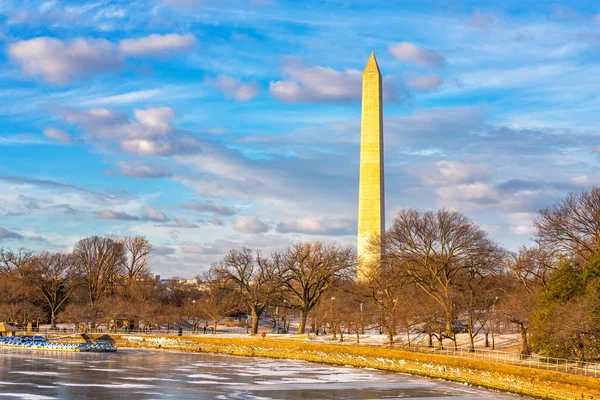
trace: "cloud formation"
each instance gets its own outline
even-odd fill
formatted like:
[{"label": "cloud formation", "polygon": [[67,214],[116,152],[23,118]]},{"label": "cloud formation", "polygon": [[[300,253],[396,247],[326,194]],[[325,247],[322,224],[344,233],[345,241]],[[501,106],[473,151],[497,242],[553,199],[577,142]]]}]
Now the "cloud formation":
[{"label": "cloud formation", "polygon": [[156,222],[166,222],[170,220],[170,219],[166,214],[151,207],[147,205],[143,207],[143,217],[141,217],[145,220]]},{"label": "cloud formation", "polygon": [[[326,67],[309,65],[301,59],[288,57],[284,62],[281,71],[285,79],[277,81],[271,81],[269,85],[269,93],[278,100],[285,102],[347,102],[360,100],[362,92],[362,72],[354,69],[348,69],[341,71]],[[384,97],[386,101],[396,101],[398,97],[397,89],[392,79],[385,77],[383,84]]]},{"label": "cloud formation", "polygon": [[51,140],[59,142],[63,144],[68,144],[73,142],[73,138],[67,133],[65,131],[52,128],[47,128],[43,130],[43,135],[47,138]]},{"label": "cloud formation", "polygon": [[104,39],[97,39],[80,37],[65,41],[50,37],[41,37],[15,42],[10,45],[8,51],[11,60],[19,66],[24,75],[41,78],[49,82],[62,85],[66,84],[73,80],[88,77],[94,74],[113,71],[121,68],[124,57],[137,57],[149,55],[164,55],[182,51],[195,44],[195,37],[190,34],[168,34],[164,35],[152,34],[145,37],[134,39],[124,39],[117,45]]},{"label": "cloud formation", "polygon": [[213,201],[206,200],[203,202],[193,201],[188,203],[182,204],[182,208],[195,211],[200,212],[210,213],[222,216],[234,216],[237,212],[236,208],[224,206]]},{"label": "cloud formation", "polygon": [[78,38],[68,41],[63,41],[49,37],[41,37],[32,39],[20,41],[10,45],[8,52],[12,60],[20,67],[22,72],[27,76],[40,77],[52,83],[65,84],[72,80],[88,76],[95,73],[113,71],[120,67],[121,61],[113,45],[105,39],[92,39]]},{"label": "cloud formation", "polygon": [[140,220],[140,218],[126,213],[112,210],[103,210],[96,213],[96,217],[100,219],[118,220],[135,221]]},{"label": "cloud formation", "polygon": [[388,50],[397,60],[426,68],[442,68],[445,64],[445,58],[438,52],[422,48],[410,42],[400,42],[389,46]]},{"label": "cloud formation", "polygon": [[23,236],[14,232],[12,232],[4,228],[0,227],[0,240],[17,239],[23,239]]},{"label": "cloud formation", "polygon": [[238,216],[234,221],[232,226],[236,231],[244,233],[264,233],[269,231],[270,229],[269,225],[268,225],[256,217],[246,216]]},{"label": "cloud formation", "polygon": [[326,217],[321,219],[313,218],[301,218],[293,221],[283,222],[277,225],[277,231],[281,233],[300,233],[314,235],[349,235],[355,233],[356,229],[356,221],[348,218],[330,217]]},{"label": "cloud formation", "polygon": [[122,162],[116,163],[116,165],[120,174],[127,177],[147,179],[162,178],[166,178],[174,176],[170,171],[163,169],[141,164],[136,165],[132,165]]},{"label": "cloud formation", "polygon": [[199,142],[187,133],[177,130],[173,125],[176,113],[170,107],[150,107],[145,109],[133,109],[135,120],[129,120],[126,115],[114,112],[105,108],[95,108],[83,111],[66,108],[57,108],[56,112],[64,117],[67,121],[75,124],[82,128],[93,143],[102,146],[110,145],[115,146],[117,150],[142,156],[148,156],[157,155],[162,156],[191,153],[199,151]]},{"label": "cloud formation", "polygon": [[427,75],[421,75],[415,74],[408,77],[406,81],[406,85],[411,88],[424,91],[436,89],[443,84],[443,79],[438,75],[433,74]]},{"label": "cloud formation", "polygon": [[243,83],[240,79],[225,75],[220,75],[215,79],[208,82],[216,89],[220,91],[228,98],[233,98],[238,101],[247,101],[257,96],[260,90],[256,83]]},{"label": "cloud formation", "polygon": [[176,53],[186,49],[195,44],[196,40],[195,36],[191,34],[186,34],[182,35],[176,34],[168,34],[164,35],[156,34],[152,34],[145,37],[134,39],[124,39],[119,42],[119,52],[125,56],[143,56],[150,55],[155,56]]}]

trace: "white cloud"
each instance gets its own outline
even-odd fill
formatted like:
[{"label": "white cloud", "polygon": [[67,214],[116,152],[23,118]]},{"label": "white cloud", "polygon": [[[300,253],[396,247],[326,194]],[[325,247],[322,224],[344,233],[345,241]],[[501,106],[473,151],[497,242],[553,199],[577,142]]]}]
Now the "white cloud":
[{"label": "white cloud", "polygon": [[74,140],[73,139],[69,134],[64,131],[52,128],[47,128],[43,130],[43,132],[44,136],[49,139],[57,141],[64,144],[68,144],[72,142]]},{"label": "white cloud", "polygon": [[135,117],[142,127],[133,125],[127,127],[127,129],[132,136],[154,136],[156,135],[163,136],[170,133],[175,115],[174,111],[168,107],[157,107],[159,108],[136,109],[134,111]]},{"label": "white cloud", "polygon": [[428,75],[413,75],[409,77],[406,81],[407,86],[417,90],[430,90],[435,89],[439,87],[443,84],[443,79],[439,75],[432,74]]},{"label": "white cloud", "polygon": [[359,99],[361,95],[362,81],[362,73],[357,70],[352,70],[338,71],[331,68],[308,65],[301,60],[293,58],[286,61],[282,69],[283,75],[287,77],[287,80],[270,82],[269,92],[275,97],[284,101],[333,101],[340,100],[345,101]]},{"label": "white cloud", "polygon": [[156,222],[166,222],[170,220],[164,213],[153,208],[149,206],[144,206],[143,209],[143,219]]},{"label": "white cloud", "polygon": [[127,121],[127,117],[125,115],[116,113],[106,108],[92,108],[85,111],[81,111],[68,108],[56,108],[56,112],[60,115],[64,117],[67,122],[78,124],[86,128],[91,128],[95,129],[99,128],[110,127],[111,129],[102,136],[114,136],[113,126]]},{"label": "white cloud", "polygon": [[160,107],[156,108],[134,109],[135,120],[131,121],[124,115],[115,113],[105,108],[98,108],[82,111],[71,109],[58,109],[58,113],[64,116],[67,121],[74,123],[85,129],[88,136],[96,144],[102,146],[109,144],[115,145],[122,151],[144,156],[153,155],[165,156],[180,153],[192,153],[199,150],[199,142],[191,136],[183,132],[176,130],[173,126],[175,115],[174,111],[168,107]]},{"label": "white cloud", "polygon": [[182,35],[176,34],[168,34],[164,35],[156,34],[152,34],[148,36],[136,39],[124,39],[120,41],[119,46],[120,53],[127,56],[162,55],[172,53],[179,52],[193,46],[197,39],[191,34],[186,34]]},{"label": "white cloud", "polygon": [[23,73],[28,76],[41,77],[50,82],[58,84],[65,84],[74,79],[85,77],[94,73],[111,71],[119,68],[121,62],[113,44],[103,39],[91,39],[77,38],[70,41],[63,41],[48,37],[40,37],[32,39],[20,41],[10,45],[8,52],[13,62],[19,65]]},{"label": "white cloud", "polygon": [[237,212],[236,208],[224,206],[215,202],[207,200],[203,202],[196,202],[196,201],[183,204],[182,207],[186,209],[201,212],[205,212],[214,214],[222,216],[234,216]]},{"label": "white cloud", "polygon": [[510,224],[510,230],[515,233],[519,235],[530,235],[536,232],[533,222],[537,214],[529,213],[511,213],[506,216]]},{"label": "white cloud", "polygon": [[255,217],[249,216],[237,216],[233,223],[233,228],[238,231],[244,233],[263,233],[269,231],[270,229],[269,225],[268,225],[259,219]]},{"label": "white cloud", "polygon": [[12,232],[4,228],[0,227],[0,240],[15,239],[23,239],[23,236],[14,232]]},{"label": "white cloud", "polygon": [[585,175],[581,175],[579,176],[578,176],[571,178],[571,182],[576,185],[581,186],[587,186],[591,185],[591,181],[589,177]]},{"label": "white cloud", "polygon": [[441,54],[435,51],[421,48],[414,44],[409,42],[401,42],[389,46],[389,51],[394,57],[400,61],[409,63],[428,68],[440,68],[444,66],[445,60]]},{"label": "white cloud", "polygon": [[138,217],[131,215],[125,212],[116,211],[112,210],[103,210],[98,212],[97,211],[96,216],[100,219],[104,219],[125,220],[134,221],[139,219]]},{"label": "white cloud", "polygon": [[[360,100],[362,91],[362,72],[354,69],[348,69],[341,71],[326,67],[312,66],[297,58],[289,58],[283,63],[282,73],[286,80],[270,81],[269,92],[273,97],[285,102],[295,102],[299,101],[314,102],[340,102]],[[385,77],[383,84],[384,98],[388,101],[396,101],[398,96],[394,81]]]},{"label": "white cloud", "polygon": [[222,254],[224,253],[223,249],[210,247],[199,245],[188,245],[186,246],[182,246],[181,248],[182,252],[189,254],[215,255]]},{"label": "white cloud", "polygon": [[96,73],[109,72],[120,68],[124,57],[131,57],[149,55],[162,55],[179,52],[193,45],[196,40],[192,34],[169,34],[163,35],[154,34],[136,39],[122,39],[118,46],[104,39],[76,38],[69,41],[64,41],[49,37],[41,37],[16,42],[10,45],[8,51],[11,60],[20,67],[23,74],[28,76],[39,77],[49,82],[57,84],[65,84],[73,80],[90,76]]},{"label": "white cloud", "polygon": [[489,174],[489,170],[487,164],[471,164],[455,161],[450,161],[444,160],[433,163],[433,168],[425,168],[418,174],[426,185],[445,185],[456,184],[473,183],[487,178]]},{"label": "white cloud", "polygon": [[122,162],[117,163],[117,167],[121,175],[129,177],[133,177],[146,179],[157,178],[171,177],[174,175],[172,173],[166,170],[159,168],[152,167],[147,165],[129,165]]},{"label": "white cloud", "polygon": [[216,89],[224,93],[226,97],[235,99],[239,101],[247,101],[257,96],[260,90],[256,83],[244,83],[240,80],[230,76],[220,75],[213,81],[208,82]]},{"label": "white cloud", "polygon": [[184,228],[195,228],[199,226],[195,224],[193,224],[189,222],[183,218],[179,217],[176,217],[174,220],[177,227]]},{"label": "white cloud", "polygon": [[347,235],[355,233],[356,221],[346,218],[330,217],[326,217],[321,219],[311,218],[302,218],[292,221],[285,222],[278,224],[277,231],[281,233],[299,233],[310,234],[333,235]]},{"label": "white cloud", "polygon": [[479,204],[486,204],[496,202],[498,199],[498,195],[492,184],[481,182],[474,182],[476,183],[460,184],[441,187],[436,190],[436,192],[442,201],[451,203],[456,202],[463,202]]},{"label": "white cloud", "polygon": [[165,256],[172,255],[176,253],[176,249],[172,247],[166,246],[154,246],[153,249],[152,253],[155,255],[160,256]]}]

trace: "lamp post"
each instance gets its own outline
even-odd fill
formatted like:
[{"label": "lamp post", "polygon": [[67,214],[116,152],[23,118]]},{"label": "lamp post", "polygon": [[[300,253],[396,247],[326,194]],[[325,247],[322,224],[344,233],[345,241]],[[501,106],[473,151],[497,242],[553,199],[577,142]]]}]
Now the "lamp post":
[{"label": "lamp post", "polygon": [[491,333],[492,337],[492,350],[495,350],[495,342],[494,329],[494,325],[497,319],[497,315],[496,314],[497,312],[495,307],[498,300],[498,296],[495,296],[495,298],[492,307],[492,319],[493,317]]},{"label": "lamp post", "polygon": [[360,309],[360,328],[361,334],[365,335],[364,334],[364,322],[363,307],[363,303],[361,302],[359,307]]},{"label": "lamp post", "polygon": [[196,299],[192,300],[192,311],[194,315],[193,320],[194,321],[193,326],[193,333],[198,333],[198,323],[196,321],[196,311],[195,307]]}]

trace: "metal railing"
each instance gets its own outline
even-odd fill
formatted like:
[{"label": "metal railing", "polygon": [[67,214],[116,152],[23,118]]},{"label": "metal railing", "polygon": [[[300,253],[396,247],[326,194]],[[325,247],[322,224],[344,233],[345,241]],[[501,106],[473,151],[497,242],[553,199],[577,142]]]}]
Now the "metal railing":
[{"label": "metal railing", "polygon": [[597,378],[600,377],[600,364],[576,360],[542,356],[533,354],[527,355],[514,352],[509,352],[487,349],[474,349],[462,347],[432,347],[420,345],[388,344],[378,345],[380,347],[399,349],[419,353],[431,354],[465,358],[511,365],[517,365],[532,368],[549,370],[593,377]]}]

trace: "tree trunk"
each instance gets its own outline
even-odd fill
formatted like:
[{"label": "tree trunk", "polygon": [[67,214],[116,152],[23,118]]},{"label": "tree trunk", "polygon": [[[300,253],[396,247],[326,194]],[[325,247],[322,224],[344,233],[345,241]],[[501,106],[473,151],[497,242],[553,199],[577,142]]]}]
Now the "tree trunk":
[{"label": "tree trunk", "polygon": [[391,329],[389,329],[388,332],[388,336],[390,344],[393,344],[394,340],[394,331]]},{"label": "tree trunk", "polygon": [[260,312],[256,306],[251,307],[252,322],[251,329],[251,334],[257,334],[258,332],[258,325],[260,316]]},{"label": "tree trunk", "polygon": [[577,350],[578,356],[578,360],[581,361],[585,361],[585,348],[583,343],[580,339],[578,345],[578,352]]},{"label": "tree trunk", "polygon": [[521,338],[521,354],[524,355],[529,355],[531,354],[531,350],[528,341],[527,334],[527,330],[524,326],[523,324],[519,324],[519,331]]},{"label": "tree trunk", "polygon": [[214,322],[213,331],[213,332],[211,333],[216,334],[217,330],[218,322],[215,318]]},{"label": "tree trunk", "polygon": [[306,325],[307,313],[305,310],[301,310],[300,313],[300,318],[299,323],[298,330],[297,334],[304,334],[305,326]]},{"label": "tree trunk", "polygon": [[445,312],[446,316],[445,335],[448,337],[452,337],[453,330],[452,323],[452,316],[450,311],[447,311]]},{"label": "tree trunk", "polygon": [[410,327],[407,326],[406,330],[407,338],[407,343],[409,347],[411,346],[410,331]]},{"label": "tree trunk", "polygon": [[469,315],[468,322],[468,331],[470,342],[470,349],[473,350],[475,349],[474,340],[475,333],[474,330],[474,323],[471,312]]},{"label": "tree trunk", "polygon": [[53,309],[51,309],[51,330],[55,330],[56,328],[56,323],[55,310]]},{"label": "tree trunk", "polygon": [[341,342],[345,341],[343,339],[344,332],[343,334],[343,329],[340,329],[340,342]]}]

